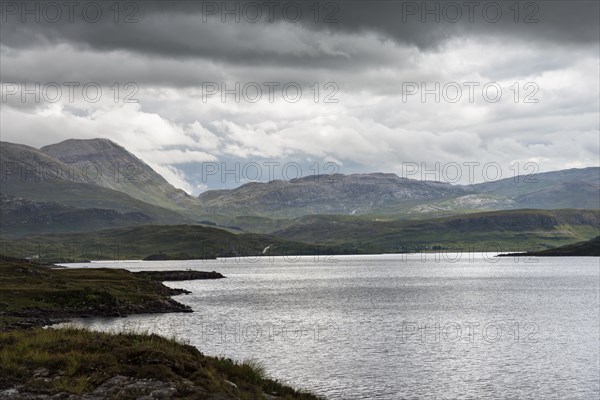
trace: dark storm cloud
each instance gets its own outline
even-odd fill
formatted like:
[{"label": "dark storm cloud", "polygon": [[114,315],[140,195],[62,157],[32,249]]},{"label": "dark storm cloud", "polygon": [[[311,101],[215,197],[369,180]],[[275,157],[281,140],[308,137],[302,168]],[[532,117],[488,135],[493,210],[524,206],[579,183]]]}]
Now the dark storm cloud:
[{"label": "dark storm cloud", "polygon": [[[597,164],[598,144],[598,111],[599,3],[595,1],[480,1],[470,22],[466,1],[449,2],[351,1],[320,1],[318,22],[314,22],[314,1],[278,2],[272,23],[264,15],[261,23],[248,23],[242,15],[239,23],[221,21],[220,11],[211,8],[204,23],[203,5],[224,7],[222,2],[175,1],[120,1],[118,21],[114,22],[114,0],[92,2],[73,0],[78,7],[71,23],[65,13],[56,23],[33,20],[35,15],[23,22],[19,11],[5,6],[43,7],[53,1],[19,2],[2,0],[0,63],[2,82],[98,82],[108,88],[114,83],[136,82],[140,89],[137,104],[115,103],[110,96],[98,103],[62,101],[56,104],[32,102],[15,95],[2,105],[2,139],[39,146],[73,137],[109,137],[154,164],[171,182],[188,190],[194,190],[174,161],[203,162],[208,154],[223,160],[337,160],[355,172],[396,171],[401,161],[451,162],[460,160],[493,161],[508,167],[514,160],[539,162],[541,171]],[[313,103],[310,89],[299,103],[245,102],[202,102],[199,87],[201,82],[297,82],[304,86],[332,81],[339,83],[339,104]],[[414,95],[406,103],[402,98],[403,82],[428,84],[455,82],[499,82],[505,92],[501,103],[483,102],[480,89],[474,104],[464,98],[457,104]],[[514,101],[511,89],[517,80],[525,96],[524,84],[533,81],[539,86],[539,103],[529,104]],[[81,17],[85,4],[103,4],[102,17],[95,24]],[[293,24],[293,7],[284,18],[281,11],[288,4],[301,4],[303,17]],[[453,3],[462,9],[459,23],[447,21]],[[432,14],[420,15],[423,7],[433,11],[438,6],[440,22]],[[188,150],[184,157],[171,152],[173,144]],[[500,7],[503,16],[494,23],[492,7]],[[514,22],[515,3],[519,9],[518,22]],[[126,17],[139,21],[124,24]]]},{"label": "dark storm cloud", "polygon": [[[516,39],[537,42],[567,43],[577,45],[598,42],[600,34],[598,20],[600,10],[598,1],[544,1],[530,2],[498,1],[415,2],[405,1],[321,1],[317,8],[314,1],[233,2],[179,1],[153,1],[121,2],[116,24],[114,1],[98,2],[76,1],[73,10],[74,22],[69,22],[68,10],[62,7],[62,17],[55,23],[47,22],[55,17],[51,9],[44,12],[44,2],[3,2],[2,44],[16,48],[62,43],[66,42],[102,51],[121,50],[171,57],[200,57],[244,64],[310,64],[325,67],[335,67],[346,61],[343,55],[321,51],[306,52],[294,47],[294,43],[283,43],[278,40],[276,28],[271,35],[255,37],[261,26],[283,23],[291,29],[299,27],[321,33],[319,40],[328,41],[328,33],[337,32],[346,34],[372,32],[405,45],[415,45],[422,49],[434,49],[449,38],[457,36],[478,36],[503,37],[508,41]],[[102,17],[93,23],[95,7],[85,8],[85,3],[103,4]],[[34,22],[35,13],[23,16],[21,12],[26,8],[31,10],[40,7],[41,23]],[[301,7],[302,17],[297,18],[297,6]],[[253,10],[259,9],[262,14],[259,19]],[[222,10],[237,10],[234,14],[228,14]],[[87,10],[88,18],[84,17],[83,9]],[[256,18],[259,23],[249,23]],[[241,23],[234,23],[237,16]],[[257,5],[248,8],[247,3]],[[131,23],[123,23],[128,17]]]},{"label": "dark storm cloud", "polygon": [[350,31],[360,29],[378,31],[400,42],[415,44],[423,48],[435,47],[442,41],[453,35],[498,35],[515,38],[556,42],[585,43],[599,41],[599,3],[594,1],[432,1],[420,2],[404,1],[359,1],[341,5],[339,29]]}]

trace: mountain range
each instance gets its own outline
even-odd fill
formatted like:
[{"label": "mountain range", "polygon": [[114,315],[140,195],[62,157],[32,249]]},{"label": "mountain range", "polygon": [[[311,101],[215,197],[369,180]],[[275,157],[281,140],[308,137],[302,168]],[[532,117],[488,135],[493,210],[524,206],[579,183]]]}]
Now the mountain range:
[{"label": "mountain range", "polygon": [[[121,146],[107,139],[77,140],[72,139],[38,149],[20,144],[0,142],[1,173],[0,192],[1,217],[0,234],[3,240],[33,235],[81,232],[149,225],[196,225],[224,229],[237,234],[243,231],[274,235],[286,240],[305,242],[317,240],[333,245],[343,245],[346,251],[371,248],[375,251],[390,251],[392,240],[407,240],[406,232],[420,230],[422,239],[440,233],[456,231],[460,221],[478,221],[476,225],[493,231],[518,232],[524,229],[547,229],[544,220],[551,218],[554,238],[563,244],[592,238],[597,233],[600,204],[600,168],[596,167],[539,173],[534,179],[512,178],[469,185],[458,185],[441,182],[409,179],[388,173],[317,175],[284,181],[254,182],[229,190],[209,190],[196,197],[174,187],[147,164]],[[550,215],[542,210],[573,209]],[[467,235],[464,241],[475,241],[476,237]],[[432,220],[428,225],[422,225],[424,220]],[[522,214],[521,209],[529,209],[527,214]],[[463,219],[472,214],[474,219]]]},{"label": "mountain range", "polygon": [[214,190],[205,192],[199,196],[204,208],[218,214],[223,213],[230,215],[264,215],[287,218],[315,214],[334,214],[357,215],[365,214],[402,215],[437,214],[451,212],[494,210],[529,208],[549,209],[558,208],[600,208],[600,168],[584,168],[542,173],[529,180],[509,178],[496,181],[470,185],[452,185],[448,183],[408,179],[392,174],[379,173],[346,175],[312,176],[286,181],[273,181],[265,183],[249,183],[232,190]]}]

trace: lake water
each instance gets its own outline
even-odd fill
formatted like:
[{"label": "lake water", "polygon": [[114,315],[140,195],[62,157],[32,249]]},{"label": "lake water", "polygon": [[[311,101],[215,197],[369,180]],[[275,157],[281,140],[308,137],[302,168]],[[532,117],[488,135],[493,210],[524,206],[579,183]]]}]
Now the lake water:
[{"label": "lake water", "polygon": [[538,258],[534,259],[494,258],[481,255],[416,255],[351,256],[245,259],[197,261],[129,262],[80,264],[84,267],[114,267],[138,270],[192,269],[222,272],[228,279],[166,283],[194,292],[175,299],[194,308],[195,313],[133,316],[125,318],[82,320],[77,322],[93,329],[150,331],[184,340],[208,355],[260,360],[271,377],[333,399],[596,399],[600,397],[600,347],[599,320],[600,262],[598,258]]}]

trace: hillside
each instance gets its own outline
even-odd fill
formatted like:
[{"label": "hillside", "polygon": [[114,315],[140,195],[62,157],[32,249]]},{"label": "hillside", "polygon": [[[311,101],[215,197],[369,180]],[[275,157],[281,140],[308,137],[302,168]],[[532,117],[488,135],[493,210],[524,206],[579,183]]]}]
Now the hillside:
[{"label": "hillside", "polygon": [[337,246],[341,249],[354,249],[361,252],[406,252],[421,248],[426,249],[484,249],[491,246],[496,246],[507,251],[518,249],[548,248],[589,239],[598,235],[600,231],[600,210],[513,210],[470,214],[416,221],[412,220],[373,218],[354,218],[342,216],[312,216],[299,218],[289,223],[285,228],[274,231],[272,234],[289,240],[318,242],[325,246]]},{"label": "hillside", "polygon": [[498,252],[546,249],[590,239],[600,234],[600,213],[596,210],[513,210],[462,215],[418,221],[344,216],[308,216],[288,221],[283,229],[279,229],[268,235],[246,233],[236,234],[217,228],[194,225],[179,225],[165,226],[147,225],[73,234],[36,235],[14,240],[1,240],[0,244],[7,255],[54,261],[112,260],[153,258],[151,259],[200,259],[220,257],[232,257],[237,258],[278,255],[356,254],[409,252],[447,249]]},{"label": "hillside", "polygon": [[89,208],[84,209],[67,206],[54,202],[36,201],[0,194],[0,218],[2,222],[0,226],[0,234],[2,238],[7,238],[35,234],[51,233],[80,232],[107,228],[139,225],[152,223],[157,221],[147,214],[140,212],[119,212],[113,209]]},{"label": "hillside", "polygon": [[439,182],[428,182],[401,178],[394,174],[373,173],[350,175],[337,174],[330,176],[310,176],[287,181],[277,180],[264,183],[249,183],[233,190],[206,191],[198,197],[206,210],[231,216],[250,215],[258,215],[285,218],[314,214],[334,214],[357,215],[372,212],[383,206],[402,204],[411,205],[427,200],[461,196],[469,193],[468,189]]},{"label": "hillside", "polygon": [[494,195],[501,195],[510,197],[515,203],[515,207],[522,208],[542,208],[546,209],[559,208],[584,208],[593,209],[600,208],[600,168],[596,167],[579,169],[570,169],[536,174],[535,176],[523,176],[516,178],[509,178],[496,181],[483,183],[469,186],[476,192]]},{"label": "hillside", "polygon": [[[56,212],[60,207],[63,212],[66,208],[73,212],[72,208],[111,210],[123,214],[131,213],[143,215],[151,218],[142,217],[147,222],[166,224],[191,222],[190,219],[175,211],[134,198],[123,192],[96,185],[93,179],[89,179],[93,172],[82,173],[83,169],[77,169],[32,147],[0,141],[1,172],[0,193],[11,198],[19,198],[23,202],[36,203],[52,212]],[[101,223],[98,217],[83,217],[81,223],[72,223],[67,220],[58,225],[48,224],[44,226],[44,231],[53,232],[91,230],[110,225]],[[3,228],[3,233],[11,236],[28,232],[27,228],[18,225],[27,225],[30,218],[27,207],[15,209],[15,213]],[[87,211],[81,211],[80,215],[91,214]],[[122,224],[129,224],[126,217]],[[134,219],[133,224],[140,223]]]},{"label": "hillside", "polygon": [[522,253],[503,254],[499,256],[529,256],[552,257],[562,256],[571,257],[578,257],[587,256],[600,257],[600,235],[590,240],[540,251],[533,251]]},{"label": "hillside", "polygon": [[6,255],[22,258],[31,258],[54,262],[94,260],[137,260],[156,255],[161,255],[156,259],[213,259],[217,257],[253,257],[259,255],[287,255],[325,253],[332,250],[325,248],[317,248],[313,242],[301,243],[272,236],[247,233],[236,234],[220,229],[195,225],[145,225],[125,228],[108,229],[83,233],[38,235],[12,240],[0,240],[3,251]]},{"label": "hillside", "polygon": [[[136,199],[165,208],[177,210],[185,210],[198,205],[196,199],[186,194],[183,190],[175,188],[143,161],[138,158],[121,146],[107,139],[78,140],[71,139],[58,143],[40,148],[40,152],[68,165],[77,172],[90,178],[93,184],[122,192]],[[96,171],[103,171],[98,175]]]},{"label": "hillside", "polygon": [[[356,227],[373,225],[371,221],[422,220],[443,218],[474,213],[524,209],[600,209],[600,167],[573,169],[512,178],[472,185],[461,185],[401,178],[394,174],[379,173],[304,177],[292,180],[248,183],[232,190],[210,190],[195,198],[174,187],[145,163],[122,147],[107,139],[69,140],[39,149],[0,141],[3,177],[0,187],[3,205],[10,205],[10,212],[4,212],[5,221],[0,232],[3,238],[13,238],[30,234],[93,231],[106,228],[147,224],[164,225],[196,224],[219,227],[236,233],[245,232],[293,234],[305,241],[321,240],[311,236],[315,226],[306,227],[312,215],[322,215],[322,224],[333,220]],[[298,229],[308,229],[304,234],[298,234]]]},{"label": "hillside", "polygon": [[[600,167],[584,168],[536,174],[536,177],[525,176],[472,185],[453,185],[446,183],[405,179],[393,174],[382,173],[307,177],[285,181],[273,181],[265,183],[248,183],[235,189],[207,191],[199,196],[205,211],[228,217],[254,216],[273,219],[294,218],[307,215],[322,214],[395,216],[404,218],[415,219],[445,216],[461,213],[529,208],[542,209],[568,208],[591,209],[600,208]],[[264,221],[255,220],[253,224],[243,225],[247,229],[264,229]]]}]

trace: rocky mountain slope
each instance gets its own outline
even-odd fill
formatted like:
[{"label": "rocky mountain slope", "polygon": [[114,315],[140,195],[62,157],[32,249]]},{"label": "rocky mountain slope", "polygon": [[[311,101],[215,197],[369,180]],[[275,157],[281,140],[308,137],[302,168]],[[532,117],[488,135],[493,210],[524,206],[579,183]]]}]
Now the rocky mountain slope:
[{"label": "rocky mountain slope", "polygon": [[[96,183],[100,180],[95,178],[93,165],[86,169],[67,164],[32,147],[0,141],[0,176],[0,193],[32,202],[53,203],[53,207],[61,206],[82,209],[93,209],[112,210],[120,214],[135,213],[149,217],[151,222],[167,224],[191,222],[189,218],[175,210],[162,207],[135,198],[122,191],[108,188]],[[70,228],[65,220],[61,229],[50,231],[77,231],[98,228],[97,224],[85,225],[89,221],[84,218],[80,222],[74,221]],[[12,217],[13,225],[17,224],[20,215],[23,222],[30,218],[25,209],[20,209]],[[10,232],[7,224],[3,233]],[[41,208],[48,207],[44,203]]]},{"label": "rocky mountain slope", "polygon": [[125,193],[136,199],[168,209],[183,210],[197,205],[197,200],[183,191],[174,187],[144,162],[119,145],[107,139],[80,140],[70,139],[59,143],[42,147],[40,152],[62,162],[72,168],[80,178],[93,184]]},{"label": "rocky mountain slope", "polygon": [[428,182],[401,178],[394,174],[373,173],[348,175],[337,174],[330,176],[321,175],[304,177],[287,181],[277,180],[265,183],[249,183],[232,190],[207,191],[198,197],[205,209],[217,213],[233,215],[266,215],[278,217],[295,217],[312,214],[334,214],[357,215],[375,211],[382,207],[401,204],[408,205],[415,205],[427,200],[460,197],[471,192],[466,188],[439,182]]},{"label": "rocky mountain slope", "polygon": [[512,199],[515,208],[542,208],[546,209],[561,208],[600,208],[600,168],[596,167],[562,170],[536,174],[532,176],[523,176],[478,184],[469,186],[474,192],[506,197]]},{"label": "rocky mountain slope", "polygon": [[305,177],[288,181],[273,181],[265,183],[249,183],[235,189],[207,191],[199,196],[204,208],[213,213],[233,216],[252,215],[280,218],[290,218],[314,214],[332,214],[355,215],[371,214],[416,217],[431,215],[449,215],[454,213],[529,208],[543,209],[566,208],[595,209],[600,207],[600,167],[540,173],[534,176],[513,178],[473,185],[452,185],[447,183],[406,179],[393,174],[372,173],[368,174]]}]

